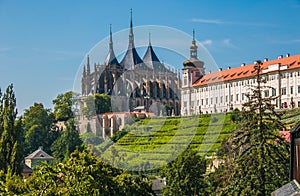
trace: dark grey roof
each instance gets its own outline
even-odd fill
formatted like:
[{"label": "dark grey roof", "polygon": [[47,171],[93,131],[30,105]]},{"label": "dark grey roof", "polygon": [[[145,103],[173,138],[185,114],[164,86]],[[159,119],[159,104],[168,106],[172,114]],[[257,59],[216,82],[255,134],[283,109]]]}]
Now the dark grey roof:
[{"label": "dark grey roof", "polygon": [[149,41],[149,45],[145,54],[143,58],[144,63],[145,63],[148,68],[153,69],[159,71],[165,71],[167,70],[165,66],[160,62],[152,47],[151,43]]},{"label": "dark grey roof", "polygon": [[135,66],[144,62],[142,60],[139,56],[136,50],[133,45],[133,48],[128,47],[128,49],[123,59],[120,64],[121,64],[121,66],[125,68],[127,70],[134,70]]},{"label": "dark grey roof", "polygon": [[41,147],[39,147],[39,149],[35,151],[26,157],[24,158],[27,159],[53,159],[53,157],[48,154],[47,153],[43,151]]},{"label": "dark grey roof", "polygon": [[107,55],[106,59],[104,63],[104,65],[120,65],[118,61],[115,56],[113,49],[110,49]]}]

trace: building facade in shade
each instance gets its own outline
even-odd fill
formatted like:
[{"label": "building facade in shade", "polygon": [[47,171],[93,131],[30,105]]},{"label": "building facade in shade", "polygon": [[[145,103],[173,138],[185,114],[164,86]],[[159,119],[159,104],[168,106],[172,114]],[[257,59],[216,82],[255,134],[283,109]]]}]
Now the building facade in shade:
[{"label": "building facade in shade", "polygon": [[[238,109],[242,109],[242,104],[246,102],[247,100],[246,94],[250,92],[251,88],[256,85],[256,81],[255,77],[257,73],[255,69],[255,63],[247,65],[243,64],[239,67],[233,68],[228,67],[228,69],[224,70],[220,69],[218,72],[214,72],[201,75],[197,73],[200,69],[195,66],[184,63],[181,97],[182,109],[180,114],[186,116],[191,115],[196,115],[202,113],[217,113],[230,111],[236,108]],[[269,88],[263,89],[263,96],[279,96],[274,102],[277,109],[300,107],[300,54],[292,56],[289,54],[284,55],[286,56],[281,55],[276,59],[272,60],[264,59],[261,65],[261,76],[266,81],[266,85],[273,88]]]},{"label": "building facade in shade", "polygon": [[153,49],[150,38],[149,39],[149,44],[143,58],[140,57],[134,45],[134,37],[132,21],[132,17],[131,15],[128,48],[122,60],[120,61],[116,58],[113,47],[113,39],[111,29],[110,30],[110,37],[108,54],[103,64],[94,64],[94,69],[91,71],[91,63],[88,55],[86,63],[84,67],[82,81],[82,94],[83,98],[92,94],[102,94],[102,93],[110,95],[114,106],[112,106],[114,112],[128,112],[136,110],[143,110],[152,112],[158,115],[164,110],[163,107],[168,108],[167,115],[180,115],[180,91],[179,91],[181,79],[180,78],[180,72],[164,65],[159,59]]}]

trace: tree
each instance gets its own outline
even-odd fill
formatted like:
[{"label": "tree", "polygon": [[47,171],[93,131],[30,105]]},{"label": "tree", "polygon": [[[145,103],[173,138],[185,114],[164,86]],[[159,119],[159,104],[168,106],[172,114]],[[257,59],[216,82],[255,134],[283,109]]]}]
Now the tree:
[{"label": "tree", "polygon": [[54,130],[51,129],[52,124],[54,120],[54,117],[50,110],[51,109],[45,109],[42,103],[34,103],[34,105],[32,106],[24,112],[23,125],[25,132],[25,155],[31,153],[36,150],[37,150],[39,146],[43,146],[43,148],[46,152],[50,153],[51,152],[50,148],[55,139],[59,136],[58,132]]},{"label": "tree", "polygon": [[83,114],[88,118],[95,115],[100,114],[111,111],[111,97],[105,94],[94,94],[96,95],[91,95],[87,97],[86,97],[85,101],[86,107],[83,108]]},{"label": "tree", "polygon": [[178,157],[172,162],[168,163],[168,165],[161,170],[162,176],[166,177],[167,185],[163,190],[163,195],[205,195],[207,185],[204,179],[204,175],[206,170],[206,164],[204,158],[199,156],[196,151],[189,148],[185,151]]},{"label": "tree", "polygon": [[21,120],[17,120],[16,98],[13,90],[13,86],[11,83],[7,88],[5,93],[2,98],[2,95],[0,91],[0,170],[4,170],[4,173],[10,172],[13,174],[20,174],[22,170],[21,162],[23,157],[23,132],[21,124]]},{"label": "tree", "polygon": [[83,143],[79,135],[79,132],[75,125],[75,123],[74,119],[70,119],[66,124],[66,129],[62,132],[60,137],[54,141],[54,142],[51,147],[52,153],[53,156],[59,161],[67,160],[72,152],[73,152],[77,149],[81,151],[83,148]]},{"label": "tree", "polygon": [[63,94],[60,94],[52,101],[54,105],[54,114],[55,120],[60,121],[66,121],[73,117],[74,117],[73,110],[72,112],[73,106],[75,106],[78,101],[78,94],[75,93],[71,91],[70,91]]},{"label": "tree", "polygon": [[[91,153],[87,151],[80,152],[76,150],[65,163],[60,163],[52,166],[45,164],[38,167],[30,178],[25,181],[13,178],[5,179],[3,175],[0,174],[0,186],[0,193],[3,192],[8,195],[20,194],[20,190],[25,195],[117,195],[155,195],[151,189],[151,181],[146,180],[139,177],[135,177],[122,170],[114,168],[111,166],[106,164]],[[10,182],[12,181],[19,182],[18,186]]]},{"label": "tree", "polygon": [[248,101],[243,106],[242,117],[239,126],[229,138],[227,142],[230,144],[231,151],[228,153],[231,155],[235,155],[235,159],[229,159],[230,164],[228,168],[231,170],[230,174],[223,184],[223,189],[221,190],[221,194],[228,195],[270,195],[270,193],[288,182],[289,164],[289,144],[280,136],[279,132],[284,127],[280,120],[280,115],[276,113],[274,104],[276,97],[262,97],[262,90],[270,89],[265,83],[260,74],[261,72],[261,64],[259,61],[255,67],[256,77],[256,86],[253,87],[251,92],[247,95]]}]

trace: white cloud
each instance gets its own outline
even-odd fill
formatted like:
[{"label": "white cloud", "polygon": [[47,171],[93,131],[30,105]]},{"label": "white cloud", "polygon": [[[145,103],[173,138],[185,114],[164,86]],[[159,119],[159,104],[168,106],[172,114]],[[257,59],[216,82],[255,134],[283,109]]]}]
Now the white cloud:
[{"label": "white cloud", "polygon": [[294,39],[292,40],[273,40],[272,43],[281,44],[291,44],[300,43],[300,39]]},{"label": "white cloud", "polygon": [[226,38],[228,39],[225,39],[221,42],[226,46],[232,48],[239,48],[233,44],[230,39]]},{"label": "white cloud", "polygon": [[212,45],[213,41],[209,39],[206,40],[202,41],[201,40],[201,44],[206,45]]},{"label": "white cloud", "polygon": [[198,18],[194,18],[190,20],[193,22],[198,23],[217,24],[218,25],[235,25],[252,26],[267,26],[272,27],[277,25],[274,24],[265,23],[257,22],[240,22],[228,21],[224,21],[217,19],[208,19]]},{"label": "white cloud", "polygon": [[3,47],[5,48],[0,48],[0,52],[8,52],[14,49],[10,47]]},{"label": "white cloud", "polygon": [[226,22],[218,20],[219,19],[206,19],[194,18],[190,21],[198,23],[202,23],[217,24],[222,24],[226,23]]}]

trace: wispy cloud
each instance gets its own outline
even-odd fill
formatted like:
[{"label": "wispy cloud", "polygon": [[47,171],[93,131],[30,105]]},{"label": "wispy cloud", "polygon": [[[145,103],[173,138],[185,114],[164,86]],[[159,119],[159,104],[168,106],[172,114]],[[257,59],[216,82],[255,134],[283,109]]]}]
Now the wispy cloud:
[{"label": "wispy cloud", "polygon": [[4,48],[0,48],[0,52],[8,52],[13,50],[13,48],[9,47],[2,47]]},{"label": "wispy cloud", "polygon": [[221,42],[226,46],[232,48],[239,48],[237,46],[232,43],[230,39],[226,38],[228,39],[225,39]]},{"label": "wispy cloud", "polygon": [[225,24],[226,22],[216,19],[206,19],[194,18],[190,21],[198,23],[202,23],[217,24]]},{"label": "wispy cloud", "polygon": [[277,44],[293,44],[300,43],[300,39],[294,39],[292,40],[273,40],[270,42]]},{"label": "wispy cloud", "polygon": [[210,39],[206,39],[208,40],[201,41],[201,44],[206,45],[212,45],[213,41]]},{"label": "wispy cloud", "polygon": [[36,48],[32,48],[33,51],[38,52],[51,54],[56,55],[69,56],[74,57],[79,56],[83,56],[85,53],[79,51],[75,51],[61,50],[56,50],[46,49]]},{"label": "wispy cloud", "polygon": [[271,27],[272,26],[277,26],[274,24],[258,22],[239,22],[229,21],[225,21],[217,19],[208,19],[198,18],[194,18],[190,20],[193,22],[198,23],[217,24],[215,25],[236,25],[253,26],[267,26]]}]

